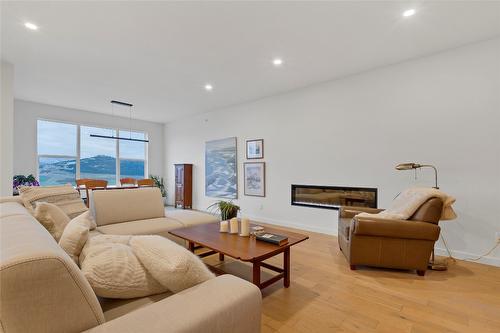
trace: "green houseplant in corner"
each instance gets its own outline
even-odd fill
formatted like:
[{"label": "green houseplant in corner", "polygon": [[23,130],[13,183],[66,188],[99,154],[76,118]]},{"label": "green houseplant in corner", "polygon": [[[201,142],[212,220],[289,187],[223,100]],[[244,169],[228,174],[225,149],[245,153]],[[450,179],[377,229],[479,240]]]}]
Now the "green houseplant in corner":
[{"label": "green houseplant in corner", "polygon": [[164,183],[164,181],[163,177],[152,175],[150,175],[150,179],[154,180],[155,186],[159,188],[164,201],[164,202],[165,207],[167,203],[167,199],[166,197],[167,195]]},{"label": "green houseplant in corner", "polygon": [[207,210],[214,214],[220,215],[221,220],[228,220],[232,218],[237,216],[237,214],[240,209],[240,207],[236,205],[231,201],[225,201],[222,200],[215,202],[207,208]]}]

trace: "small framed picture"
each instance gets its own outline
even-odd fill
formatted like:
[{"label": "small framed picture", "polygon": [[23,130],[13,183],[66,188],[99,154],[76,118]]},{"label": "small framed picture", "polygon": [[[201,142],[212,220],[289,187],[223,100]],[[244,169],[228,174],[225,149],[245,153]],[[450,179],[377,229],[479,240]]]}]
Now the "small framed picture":
[{"label": "small framed picture", "polygon": [[244,165],[244,194],[248,196],[254,196],[265,197],[265,162],[245,162]]},{"label": "small framed picture", "polygon": [[247,140],[246,143],[246,158],[249,159],[262,159],[264,156],[264,151],[263,153],[264,145],[264,140],[262,139],[258,139],[254,140]]}]

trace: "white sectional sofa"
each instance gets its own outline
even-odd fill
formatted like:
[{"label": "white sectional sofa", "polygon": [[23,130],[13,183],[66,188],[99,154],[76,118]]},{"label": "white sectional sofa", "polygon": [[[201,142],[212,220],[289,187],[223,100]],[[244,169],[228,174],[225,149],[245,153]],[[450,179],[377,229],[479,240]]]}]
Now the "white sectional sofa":
[{"label": "white sectional sofa", "polygon": [[[176,294],[168,293],[128,300],[98,299],[79,268],[57,243],[50,234],[19,202],[4,202],[0,202],[0,324],[0,332],[93,332],[149,332],[260,332],[261,293],[253,284],[230,275],[222,275]],[[168,236],[168,230],[194,224],[213,221],[213,217],[199,212],[189,211],[174,212],[166,215],[160,198],[160,207],[154,190],[94,191],[95,210],[98,227],[91,233],[136,234],[156,234]]]}]

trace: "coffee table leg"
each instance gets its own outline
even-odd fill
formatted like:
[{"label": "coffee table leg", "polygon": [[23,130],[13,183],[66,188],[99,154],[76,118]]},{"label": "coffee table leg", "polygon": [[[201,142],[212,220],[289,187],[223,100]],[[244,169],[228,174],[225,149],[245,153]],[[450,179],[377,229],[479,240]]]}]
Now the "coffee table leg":
[{"label": "coffee table leg", "polygon": [[288,247],[284,252],[284,287],[287,288],[290,286],[290,247]]},{"label": "coffee table leg", "polygon": [[260,288],[260,281],[261,267],[260,262],[253,262],[253,284],[254,284]]},{"label": "coffee table leg", "polygon": [[219,261],[224,261],[224,254],[223,253],[219,253]]},{"label": "coffee table leg", "polygon": [[189,246],[189,250],[194,253],[195,249],[195,243],[190,241],[189,241],[188,246]]}]

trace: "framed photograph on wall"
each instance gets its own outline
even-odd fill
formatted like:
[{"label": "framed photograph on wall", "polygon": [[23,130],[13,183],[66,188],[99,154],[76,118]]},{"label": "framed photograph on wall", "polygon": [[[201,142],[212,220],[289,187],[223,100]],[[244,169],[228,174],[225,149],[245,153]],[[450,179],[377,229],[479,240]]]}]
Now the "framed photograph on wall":
[{"label": "framed photograph on wall", "polygon": [[262,139],[257,139],[255,140],[247,140],[246,143],[246,158],[249,159],[262,159],[264,156],[263,150],[264,148],[264,140]]},{"label": "framed photograph on wall", "polygon": [[254,196],[265,197],[265,162],[244,162],[244,194],[248,196]]}]

